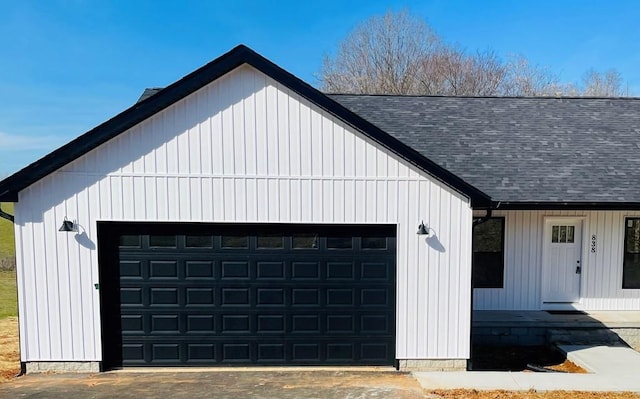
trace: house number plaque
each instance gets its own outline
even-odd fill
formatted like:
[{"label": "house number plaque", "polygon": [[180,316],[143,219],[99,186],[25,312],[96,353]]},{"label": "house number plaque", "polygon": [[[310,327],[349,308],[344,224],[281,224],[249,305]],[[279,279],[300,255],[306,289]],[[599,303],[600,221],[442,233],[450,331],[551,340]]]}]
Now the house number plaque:
[{"label": "house number plaque", "polygon": [[596,239],[596,235],[592,235],[591,238],[591,253],[596,253],[596,244],[597,240]]}]

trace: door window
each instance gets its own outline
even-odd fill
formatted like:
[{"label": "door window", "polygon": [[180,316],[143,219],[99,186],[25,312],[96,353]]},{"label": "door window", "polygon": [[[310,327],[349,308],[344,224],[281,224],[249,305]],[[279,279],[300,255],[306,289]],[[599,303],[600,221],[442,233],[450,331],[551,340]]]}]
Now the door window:
[{"label": "door window", "polygon": [[571,225],[552,225],[552,243],[574,243],[575,238],[575,226]]}]

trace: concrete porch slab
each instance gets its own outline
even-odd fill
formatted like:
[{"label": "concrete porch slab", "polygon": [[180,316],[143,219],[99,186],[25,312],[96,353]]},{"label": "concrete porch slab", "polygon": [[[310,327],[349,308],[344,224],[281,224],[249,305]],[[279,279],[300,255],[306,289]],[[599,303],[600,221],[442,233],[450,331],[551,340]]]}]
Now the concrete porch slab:
[{"label": "concrete porch slab", "polygon": [[545,311],[483,311],[477,310],[473,311],[472,318],[473,327],[483,327],[520,326],[525,327],[529,326],[534,327],[580,327],[591,328],[595,327],[618,328],[640,328],[640,311],[589,311],[584,314],[551,314]]},{"label": "concrete porch slab", "polygon": [[604,375],[617,375],[640,376],[640,354],[632,349],[624,346],[600,346],[578,345],[559,345],[558,347],[567,357],[567,359],[589,371],[589,372]]}]

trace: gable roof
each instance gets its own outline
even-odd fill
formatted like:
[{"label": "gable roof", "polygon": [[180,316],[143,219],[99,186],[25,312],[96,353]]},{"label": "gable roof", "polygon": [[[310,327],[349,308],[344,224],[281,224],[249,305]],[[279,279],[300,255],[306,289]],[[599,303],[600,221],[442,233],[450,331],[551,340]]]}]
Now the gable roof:
[{"label": "gable roof", "polygon": [[562,207],[611,209],[624,208],[640,208],[640,98],[551,98],[383,96],[377,95],[329,95],[335,100],[397,139],[489,195],[504,208],[558,208]]},{"label": "gable roof", "polygon": [[319,91],[245,46],[239,45],[227,53],[163,89],[146,91],[136,104],[121,113],[5,179],[0,182],[0,201],[9,202],[17,202],[20,191],[56,170],[157,113],[243,64],[248,64],[287,87],[321,108],[334,115],[388,149],[460,192],[470,197],[473,205],[486,207],[490,202],[489,197],[459,177],[426,158],[417,151],[398,140],[328,97]]}]

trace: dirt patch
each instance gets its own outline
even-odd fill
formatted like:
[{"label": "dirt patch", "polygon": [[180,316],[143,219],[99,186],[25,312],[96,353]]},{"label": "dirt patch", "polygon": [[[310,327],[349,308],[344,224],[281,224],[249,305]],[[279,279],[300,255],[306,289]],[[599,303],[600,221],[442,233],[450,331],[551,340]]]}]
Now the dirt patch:
[{"label": "dirt patch", "polygon": [[0,383],[12,379],[20,370],[19,342],[18,327],[18,321],[17,317],[11,317],[0,320]]},{"label": "dirt patch", "polygon": [[557,350],[546,346],[491,346],[477,345],[473,347],[472,356],[472,369],[475,371],[531,371],[527,365],[532,365],[557,371],[572,373],[587,373],[587,371],[570,361],[561,353]]},{"label": "dirt patch", "polygon": [[196,373],[184,372],[131,373],[67,374],[52,374],[46,375],[28,374],[3,385],[0,398],[29,397],[100,398],[115,398],[166,397],[168,391],[171,398],[180,399],[217,398],[215,399],[268,398],[291,399],[307,398],[312,399],[379,398],[418,399],[429,398],[416,379],[409,374],[392,371],[375,371],[369,372],[347,371],[218,371]]},{"label": "dirt patch", "polygon": [[521,392],[507,391],[488,391],[466,390],[429,391],[427,397],[447,399],[457,398],[476,399],[635,399],[640,398],[640,394],[625,392],[620,393],[600,392],[585,392],[563,391],[540,392],[532,391]]}]

